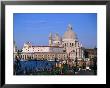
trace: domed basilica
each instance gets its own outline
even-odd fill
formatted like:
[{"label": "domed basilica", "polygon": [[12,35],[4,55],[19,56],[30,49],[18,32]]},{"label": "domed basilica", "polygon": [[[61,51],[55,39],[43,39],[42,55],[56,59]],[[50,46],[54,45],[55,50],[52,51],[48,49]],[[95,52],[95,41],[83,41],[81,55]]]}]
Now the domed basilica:
[{"label": "domed basilica", "polygon": [[77,36],[73,30],[71,25],[69,24],[67,28],[67,30],[64,34],[62,38],[57,34],[55,34],[54,38],[50,32],[49,39],[49,46],[56,46],[63,47],[63,52],[64,52],[68,53],[66,54],[69,55],[70,59],[75,59],[76,57],[80,59],[84,57],[83,56],[82,44],[79,43]]},{"label": "domed basilica", "polygon": [[[67,29],[63,36],[62,37],[57,33],[53,35],[51,32],[49,35],[49,45],[47,46],[33,46],[30,42],[24,43],[24,45],[22,49],[21,56],[21,58],[26,59],[40,59],[45,60],[43,59],[50,60],[54,60],[56,58],[59,60],[67,60],[69,59],[73,61],[73,63],[76,59],[77,57],[77,60],[80,60],[84,58],[84,52],[82,46],[82,44],[80,43],[76,34],[73,30],[72,26],[69,24],[67,27]],[[17,55],[15,50],[17,49],[14,49],[14,59],[16,56]]]}]

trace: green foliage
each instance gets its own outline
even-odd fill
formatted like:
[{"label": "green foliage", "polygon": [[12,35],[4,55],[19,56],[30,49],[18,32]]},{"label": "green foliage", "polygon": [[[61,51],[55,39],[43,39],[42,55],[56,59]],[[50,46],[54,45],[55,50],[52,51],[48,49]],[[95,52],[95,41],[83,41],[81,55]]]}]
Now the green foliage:
[{"label": "green foliage", "polygon": [[63,69],[62,69],[64,74],[67,74],[68,70],[68,66],[69,65],[65,64],[63,65]]}]

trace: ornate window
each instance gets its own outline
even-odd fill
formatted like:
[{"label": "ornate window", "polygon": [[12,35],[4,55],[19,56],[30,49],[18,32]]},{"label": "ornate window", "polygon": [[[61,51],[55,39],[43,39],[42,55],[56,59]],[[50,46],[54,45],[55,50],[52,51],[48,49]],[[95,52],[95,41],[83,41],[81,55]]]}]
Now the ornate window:
[{"label": "ornate window", "polygon": [[70,46],[71,48],[71,44],[70,42]]},{"label": "ornate window", "polygon": [[73,42],[72,45],[73,46],[74,46]]}]

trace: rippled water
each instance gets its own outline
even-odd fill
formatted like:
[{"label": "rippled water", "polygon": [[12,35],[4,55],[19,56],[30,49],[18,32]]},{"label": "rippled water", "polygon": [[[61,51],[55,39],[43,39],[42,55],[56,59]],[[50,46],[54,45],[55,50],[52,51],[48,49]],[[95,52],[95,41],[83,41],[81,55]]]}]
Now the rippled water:
[{"label": "rippled water", "polygon": [[[31,61],[17,61],[19,62],[14,61],[14,65],[15,69],[13,70],[17,73],[15,74],[24,74],[26,72],[31,72],[38,71],[42,71],[46,69],[47,70],[48,69],[52,69],[55,65],[55,61],[46,61],[48,60],[43,61],[31,60],[33,61],[29,60]],[[57,61],[57,63],[58,63],[58,62]]]}]

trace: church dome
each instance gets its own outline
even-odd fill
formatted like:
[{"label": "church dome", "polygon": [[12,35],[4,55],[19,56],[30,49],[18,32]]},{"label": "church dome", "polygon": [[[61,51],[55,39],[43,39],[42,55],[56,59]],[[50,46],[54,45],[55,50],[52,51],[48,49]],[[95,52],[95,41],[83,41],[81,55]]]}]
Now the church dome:
[{"label": "church dome", "polygon": [[77,34],[76,36],[75,32],[72,31],[72,26],[69,24],[67,28],[67,30],[64,34],[63,39],[77,39]]}]

